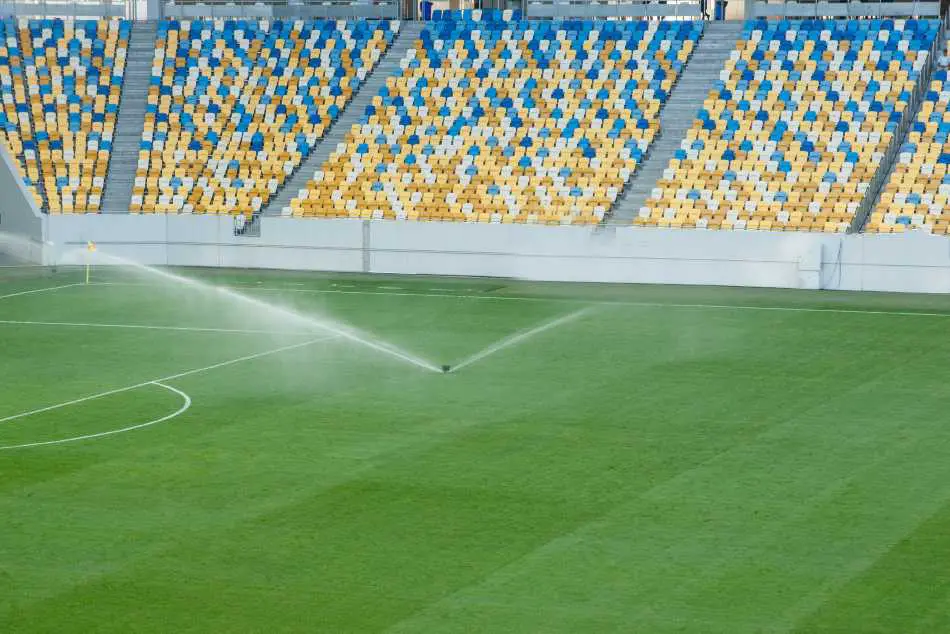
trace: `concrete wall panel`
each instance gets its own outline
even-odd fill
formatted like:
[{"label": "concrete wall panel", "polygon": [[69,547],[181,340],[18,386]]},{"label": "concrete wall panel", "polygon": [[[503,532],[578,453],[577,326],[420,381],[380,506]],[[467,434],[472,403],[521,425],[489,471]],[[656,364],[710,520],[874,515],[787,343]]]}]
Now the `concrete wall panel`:
[{"label": "concrete wall panel", "polygon": [[923,235],[840,235],[619,228],[562,227],[342,220],[311,220],[288,218],[262,218],[261,237],[234,236],[232,218],[215,216],[90,215],[49,217],[49,238],[64,248],[78,248],[90,240],[97,242],[101,251],[153,264],[499,277],[539,280],[718,285],[950,293],[950,239]]}]

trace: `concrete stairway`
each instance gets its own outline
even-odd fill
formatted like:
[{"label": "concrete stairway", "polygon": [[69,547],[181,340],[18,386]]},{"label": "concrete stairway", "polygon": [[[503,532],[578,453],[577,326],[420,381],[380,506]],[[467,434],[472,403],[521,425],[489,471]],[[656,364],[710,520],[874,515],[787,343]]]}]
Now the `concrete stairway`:
[{"label": "concrete stairway", "polygon": [[660,134],[651,147],[646,158],[625,188],[624,194],[618,200],[607,223],[629,225],[647,199],[681,143],[686,131],[690,128],[702,103],[718,78],[720,72],[735,46],[743,25],[742,21],[706,22],[704,33],[660,114]]},{"label": "concrete stairway", "polygon": [[130,40],[120,106],[101,208],[104,213],[128,213],[136,170],[140,143],[144,126],[146,101],[155,49],[157,22],[134,22]]},{"label": "concrete stairway", "polygon": [[264,210],[264,215],[280,215],[284,209],[297,194],[299,190],[304,188],[313,175],[329,157],[339,143],[343,141],[353,125],[357,123],[380,88],[385,84],[386,78],[400,72],[399,63],[418,38],[425,24],[418,22],[402,22],[399,33],[388,51],[380,60],[358,91],[308,157],[284,184]]}]

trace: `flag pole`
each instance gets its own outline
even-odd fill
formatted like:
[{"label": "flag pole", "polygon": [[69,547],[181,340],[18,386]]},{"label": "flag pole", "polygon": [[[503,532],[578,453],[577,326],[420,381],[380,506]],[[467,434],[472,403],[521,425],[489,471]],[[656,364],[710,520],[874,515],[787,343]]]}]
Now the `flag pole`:
[{"label": "flag pole", "polygon": [[87,244],[87,253],[85,269],[85,284],[88,285],[90,284],[91,272],[91,254],[95,253],[96,249],[96,246],[94,242],[89,241]]}]

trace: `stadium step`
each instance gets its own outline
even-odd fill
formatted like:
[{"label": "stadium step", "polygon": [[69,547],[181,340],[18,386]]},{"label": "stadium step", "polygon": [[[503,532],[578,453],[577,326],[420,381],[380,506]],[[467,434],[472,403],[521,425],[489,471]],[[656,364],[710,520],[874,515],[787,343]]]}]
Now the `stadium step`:
[{"label": "stadium step", "polygon": [[136,171],[140,144],[144,127],[146,103],[156,42],[157,21],[134,22],[129,44],[120,106],[101,208],[104,213],[128,213]]},{"label": "stadium step", "polygon": [[387,78],[400,72],[399,64],[420,35],[426,23],[416,22],[402,22],[400,31],[385,56],[381,58],[377,65],[320,142],[319,141],[309,156],[288,180],[264,210],[264,215],[281,215],[300,189],[304,189],[312,176],[329,157],[339,143],[343,142],[352,125],[358,123],[366,108],[384,84]]},{"label": "stadium step", "polygon": [[704,32],[682,74],[673,88],[669,99],[660,113],[660,133],[652,145],[645,159],[626,187],[622,196],[618,200],[607,223],[626,225],[631,223],[673,157],[708,93],[712,88],[730,54],[735,48],[743,26],[741,21],[709,22],[705,25]]}]

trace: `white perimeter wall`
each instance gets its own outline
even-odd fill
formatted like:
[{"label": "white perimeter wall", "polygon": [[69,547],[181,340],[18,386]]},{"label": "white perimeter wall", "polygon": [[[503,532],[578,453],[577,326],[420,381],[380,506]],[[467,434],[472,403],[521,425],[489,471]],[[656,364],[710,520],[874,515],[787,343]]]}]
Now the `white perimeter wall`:
[{"label": "white perimeter wall", "polygon": [[820,234],[649,229],[629,227],[606,228],[373,221],[263,218],[260,238],[234,236],[230,217],[171,215],[78,215],[49,217],[47,238],[60,253],[94,240],[104,252],[152,265],[208,266],[502,277],[536,280],[724,285],[943,293],[950,292],[950,239],[921,234],[889,235],[824,235]]}]

